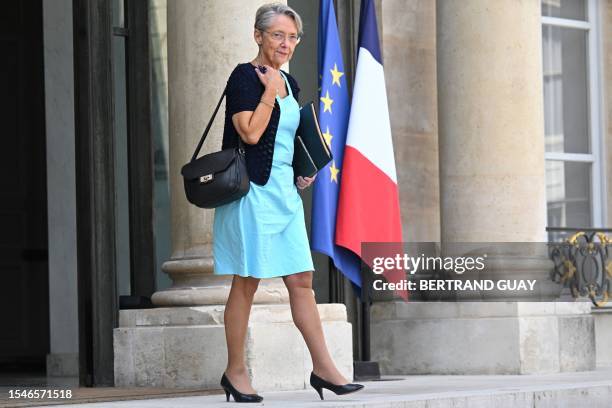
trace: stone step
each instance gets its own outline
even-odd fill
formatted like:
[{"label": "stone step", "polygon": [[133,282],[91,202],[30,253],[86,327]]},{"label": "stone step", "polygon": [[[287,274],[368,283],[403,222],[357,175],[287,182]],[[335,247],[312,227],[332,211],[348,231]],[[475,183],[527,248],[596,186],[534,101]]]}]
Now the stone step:
[{"label": "stone step", "polygon": [[[248,406],[284,407],[343,407],[444,408],[491,408],[515,408],[519,407],[540,408],[576,408],[580,407],[605,408],[612,406],[612,368],[601,368],[593,371],[552,374],[515,375],[445,375],[383,376],[383,380],[363,382],[365,389],[357,393],[344,396],[337,396],[328,391],[324,390],[325,401],[321,401],[314,390],[262,392],[264,402]],[[224,393],[214,395],[173,398],[160,398],[144,400],[65,405],[74,408],[80,407],[157,408],[228,407]]]}]

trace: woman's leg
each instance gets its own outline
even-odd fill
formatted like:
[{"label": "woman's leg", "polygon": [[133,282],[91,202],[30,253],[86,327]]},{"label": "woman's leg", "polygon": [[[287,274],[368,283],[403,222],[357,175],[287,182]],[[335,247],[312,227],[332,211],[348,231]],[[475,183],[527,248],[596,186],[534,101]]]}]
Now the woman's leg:
[{"label": "woman's leg", "polygon": [[228,354],[228,362],[225,373],[232,385],[239,391],[247,394],[256,392],[251,385],[246,368],[244,351],[246,334],[249,317],[254,295],[257,289],[259,282],[259,278],[247,277],[243,277],[234,275],[230,292],[226,305],[224,313],[224,321]]},{"label": "woman's leg", "polygon": [[330,355],[325,342],[322,326],[316,303],[312,289],[312,282],[313,272],[303,272],[282,277],[289,292],[291,310],[294,323],[299,329],[303,336],[311,355],[314,373],[325,380],[337,385],[345,384],[349,382],[337,369]]}]

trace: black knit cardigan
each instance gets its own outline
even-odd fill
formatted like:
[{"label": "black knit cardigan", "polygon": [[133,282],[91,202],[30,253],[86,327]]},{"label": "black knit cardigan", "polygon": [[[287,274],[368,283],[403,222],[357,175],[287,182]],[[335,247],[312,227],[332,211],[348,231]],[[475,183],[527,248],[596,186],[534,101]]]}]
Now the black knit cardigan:
[{"label": "black knit cardigan", "polygon": [[[243,111],[255,111],[265,90],[255,71],[255,67],[249,63],[238,64],[227,81],[226,96],[225,121],[222,145],[222,149],[237,147],[239,135],[232,122],[232,117],[235,113]],[[251,145],[244,143],[247,169],[250,181],[260,185],[266,184],[270,175],[276,134],[280,117],[280,107],[277,100],[268,124],[257,144]],[[300,90],[295,79],[290,75],[283,71],[291,87],[294,98],[299,101],[298,96]]]}]

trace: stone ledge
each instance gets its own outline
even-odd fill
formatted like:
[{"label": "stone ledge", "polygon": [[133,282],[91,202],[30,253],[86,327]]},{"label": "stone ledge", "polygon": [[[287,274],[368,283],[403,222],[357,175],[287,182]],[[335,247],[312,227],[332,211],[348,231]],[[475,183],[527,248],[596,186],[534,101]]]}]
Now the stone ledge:
[{"label": "stone ledge", "polygon": [[587,303],[493,303],[473,302],[437,303],[431,302],[409,303],[399,302],[379,302],[372,307],[371,329],[372,359],[379,361],[382,374],[525,374],[592,370],[596,361],[594,319],[590,312],[591,306]]},{"label": "stone ledge", "polygon": [[[119,317],[119,327],[173,326],[223,325],[224,305],[212,305],[210,306],[174,307],[128,310],[120,310]],[[249,324],[266,323],[293,323],[289,304],[268,304],[266,305],[253,305],[250,316]],[[347,321],[346,305],[341,304],[317,304],[321,321]]]},{"label": "stone ledge", "polygon": [[[113,330],[115,385],[121,387],[157,387],[180,388],[201,387],[212,389],[219,387],[219,380],[226,366],[227,352],[223,319],[223,306],[199,306],[134,310],[121,310],[120,315],[120,327]],[[309,377],[312,367],[310,355],[301,334],[293,322],[289,305],[254,305],[247,330],[245,349],[247,370],[252,377],[254,387],[264,390],[280,390],[303,389],[309,385]],[[346,321],[346,307],[341,304],[318,304],[327,346],[340,371],[348,378],[353,378],[352,325]]]},{"label": "stone ledge", "polygon": [[592,303],[588,302],[412,302],[390,301],[388,302],[375,302],[371,309],[372,319],[377,321],[388,320],[418,319],[471,318],[518,317],[539,316],[590,315]]}]

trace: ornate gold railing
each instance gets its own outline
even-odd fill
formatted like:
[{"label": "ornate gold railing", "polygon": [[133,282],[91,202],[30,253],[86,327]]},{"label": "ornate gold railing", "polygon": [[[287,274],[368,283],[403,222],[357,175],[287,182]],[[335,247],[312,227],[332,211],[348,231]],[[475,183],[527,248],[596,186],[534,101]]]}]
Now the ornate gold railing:
[{"label": "ornate gold railing", "polygon": [[558,236],[562,234],[568,235],[560,242],[549,242],[549,255],[554,264],[551,274],[553,281],[568,286],[573,297],[577,298],[587,296],[597,308],[606,304],[612,291],[612,241],[605,233],[612,230],[587,228],[578,229],[568,228],[558,228],[548,227],[547,231]]}]

